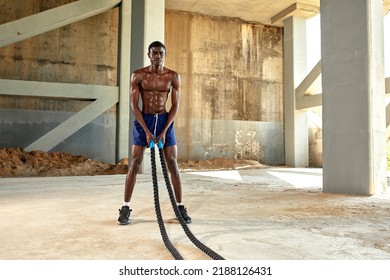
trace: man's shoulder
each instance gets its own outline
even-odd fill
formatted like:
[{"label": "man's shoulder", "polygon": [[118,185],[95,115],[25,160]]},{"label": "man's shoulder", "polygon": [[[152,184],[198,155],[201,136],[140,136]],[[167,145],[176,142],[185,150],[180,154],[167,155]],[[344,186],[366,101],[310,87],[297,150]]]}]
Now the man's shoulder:
[{"label": "man's shoulder", "polygon": [[177,72],[171,69],[164,66],[164,70],[168,73],[175,74],[177,74]]},{"label": "man's shoulder", "polygon": [[169,75],[175,77],[179,76],[179,74],[175,71],[171,69],[164,67],[165,72]]},{"label": "man's shoulder", "polygon": [[131,76],[133,80],[136,80],[143,79],[144,76],[147,72],[147,70],[145,66],[144,68],[142,68],[134,70]]},{"label": "man's shoulder", "polygon": [[141,68],[134,70],[133,74],[142,74],[146,73],[149,69],[148,67],[145,67]]}]

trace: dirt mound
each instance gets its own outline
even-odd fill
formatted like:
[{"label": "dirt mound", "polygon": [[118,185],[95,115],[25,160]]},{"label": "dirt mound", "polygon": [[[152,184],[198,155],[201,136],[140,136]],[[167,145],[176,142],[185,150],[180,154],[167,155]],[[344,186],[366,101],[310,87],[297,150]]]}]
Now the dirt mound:
[{"label": "dirt mound", "polygon": [[[35,151],[27,152],[20,148],[0,148],[0,177],[31,177],[35,176],[39,177],[52,176],[80,176],[101,175],[126,174],[128,166],[128,159],[123,159],[117,164],[109,164],[93,160],[81,155],[75,155],[59,152],[51,152]],[[222,158],[216,158],[211,160],[189,161],[179,163],[179,169],[183,171],[215,170],[228,169],[257,168],[264,167],[259,162],[250,160],[241,160]]]},{"label": "dirt mound", "polygon": [[59,152],[49,152],[35,151],[27,152],[19,148],[2,148],[0,151],[0,177],[20,177],[43,176],[69,176],[92,175],[115,174],[122,174],[127,172],[127,165],[120,164],[114,165],[95,161],[81,155],[75,155]]},{"label": "dirt mound", "polygon": [[196,171],[205,170],[220,170],[233,169],[256,168],[262,168],[266,166],[261,164],[257,161],[251,160],[242,160],[226,158],[215,158],[210,160],[188,161],[179,163],[179,169],[182,171],[188,171],[192,170]]}]

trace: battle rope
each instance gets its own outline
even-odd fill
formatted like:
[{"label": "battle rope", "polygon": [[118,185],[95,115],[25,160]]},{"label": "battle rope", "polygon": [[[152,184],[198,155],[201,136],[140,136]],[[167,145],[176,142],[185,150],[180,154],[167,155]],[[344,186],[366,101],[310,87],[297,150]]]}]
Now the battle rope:
[{"label": "battle rope", "polygon": [[[224,258],[205,245],[196,238],[190,230],[180,213],[173,193],[168,173],[164,155],[162,142],[160,141],[158,145],[161,165],[167,189],[169,196],[174,212],[184,231],[193,244],[210,257],[215,260],[224,260]],[[168,250],[169,250],[175,259],[183,259],[181,255],[177,251],[169,240],[165,227],[163,223],[159,201],[157,177],[155,157],[155,144],[152,140],[150,145],[151,151],[151,155],[152,173],[154,190],[154,194],[156,213],[163,241]]]},{"label": "battle rope", "polygon": [[158,185],[156,168],[155,153],[154,142],[152,141],[150,145],[151,151],[151,157],[152,177],[153,181],[154,197],[155,209],[157,220],[162,238],[164,243],[166,247],[171,253],[175,260],[183,260],[183,258],[173,245],[169,239],[163,220],[161,212],[159,197]]}]

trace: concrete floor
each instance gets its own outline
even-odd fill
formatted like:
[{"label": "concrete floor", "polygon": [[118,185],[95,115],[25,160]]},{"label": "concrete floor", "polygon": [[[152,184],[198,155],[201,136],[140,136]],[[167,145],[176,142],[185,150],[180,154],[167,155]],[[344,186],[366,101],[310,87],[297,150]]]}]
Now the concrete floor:
[{"label": "concrete floor", "polygon": [[[189,226],[193,234],[203,243],[228,260],[333,260],[337,259],[360,260],[390,260],[390,195],[384,194],[367,197],[321,193],[322,169],[267,168],[208,172],[182,172],[184,202],[193,221]],[[149,174],[140,174],[133,197],[132,206],[131,224],[127,226],[117,226],[118,209],[122,201],[125,175],[71,177],[5,178],[0,179],[0,256],[1,260],[52,260],[172,260],[172,256],[163,244],[155,217],[152,186]],[[161,205],[169,238],[186,260],[206,260],[210,258],[194,246],[184,233],[180,225],[174,218],[162,176],[159,180]]]}]

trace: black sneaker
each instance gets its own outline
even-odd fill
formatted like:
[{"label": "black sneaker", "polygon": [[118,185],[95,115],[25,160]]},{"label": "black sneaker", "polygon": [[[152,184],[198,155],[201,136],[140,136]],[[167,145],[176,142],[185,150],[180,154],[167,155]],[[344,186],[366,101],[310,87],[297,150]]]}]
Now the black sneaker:
[{"label": "black sneaker", "polygon": [[122,225],[126,225],[129,224],[130,219],[129,221],[130,214],[132,210],[128,207],[130,206],[123,206],[121,207],[123,208],[119,209],[119,213],[118,224]]},{"label": "black sneaker", "polygon": [[188,224],[192,222],[191,218],[187,215],[187,210],[183,205],[179,205],[178,207],[182,217],[184,220],[186,224]]}]

